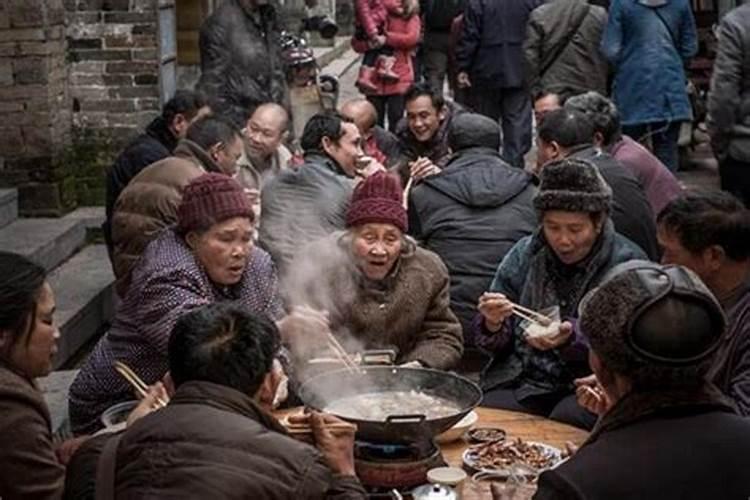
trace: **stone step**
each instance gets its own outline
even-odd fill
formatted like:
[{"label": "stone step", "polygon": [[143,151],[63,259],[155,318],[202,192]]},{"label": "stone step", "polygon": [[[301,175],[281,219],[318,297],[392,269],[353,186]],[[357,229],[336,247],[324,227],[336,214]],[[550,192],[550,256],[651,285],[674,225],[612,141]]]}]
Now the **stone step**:
[{"label": "stone step", "polygon": [[111,320],[114,314],[113,285],[114,277],[105,245],[92,245],[85,248],[50,274],[49,279],[50,284],[55,293],[57,309],[55,317],[60,329],[61,337],[58,343],[58,353],[54,365],[57,369],[71,359],[79,349],[93,339]]},{"label": "stone step", "polygon": [[85,244],[86,236],[86,228],[84,223],[77,219],[70,219],[65,218],[45,218],[19,219],[0,230],[0,250],[18,253],[31,259],[43,266],[48,270],[52,270],[66,260]]},{"label": "stone step", "polygon": [[18,218],[18,195],[16,189],[0,189],[0,228],[4,227],[13,222]]},{"label": "stone step", "polygon": [[105,212],[105,207],[101,206],[89,206],[85,207],[81,207],[64,216],[65,219],[79,220],[83,222],[88,231],[100,231],[106,217]]}]

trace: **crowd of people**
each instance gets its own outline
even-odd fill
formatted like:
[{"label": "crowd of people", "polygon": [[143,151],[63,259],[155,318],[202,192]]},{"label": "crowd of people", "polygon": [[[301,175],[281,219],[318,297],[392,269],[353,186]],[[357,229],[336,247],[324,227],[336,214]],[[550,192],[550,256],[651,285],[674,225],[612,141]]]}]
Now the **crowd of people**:
[{"label": "crowd of people", "polygon": [[[479,373],[484,406],[540,415],[593,432],[567,463],[540,476],[537,498],[746,498],[750,492],[743,456],[750,451],[750,246],[750,213],[741,181],[731,187],[735,194],[714,190],[684,191],[674,176],[677,129],[689,116],[682,63],[695,51],[694,21],[686,0],[612,2],[608,9],[576,0],[447,3],[431,0],[420,6],[404,0],[359,0],[353,47],[364,54],[358,85],[366,95],[311,117],[291,152],[290,111],[274,57],[261,62],[257,39],[273,54],[275,10],[263,1],[227,0],[205,24],[201,39],[203,74],[198,90],[179,90],[145,131],[124,149],[108,172],[105,236],[116,279],[118,305],[111,326],[84,362],[68,393],[71,440],[55,442],[48,409],[33,379],[49,374],[57,340],[54,291],[43,268],[16,254],[0,253],[0,496],[4,499],[204,498],[367,498],[353,465],[354,429],[332,430],[339,418],[316,411],[300,418],[311,428],[313,446],[294,440],[270,413],[311,376],[313,362],[330,353],[330,335],[351,353],[387,348],[398,366]],[[750,85],[744,72],[731,90],[725,80],[715,81],[713,143],[721,149],[722,183],[727,172],[741,177],[747,117],[731,120],[722,106],[737,105],[728,95]],[[132,389],[113,367],[116,360],[125,363],[150,387],[119,431],[106,428],[101,417],[108,408],[134,399]],[[519,306],[553,317],[551,331],[537,336],[517,313]],[[748,11],[744,6],[722,21],[723,44],[734,42]],[[445,77],[454,82],[455,101],[443,95]],[[535,128],[537,160],[525,163]],[[413,58],[424,22],[424,55]],[[607,98],[609,69],[613,69],[613,98]],[[648,134],[652,151],[639,141]]]}]

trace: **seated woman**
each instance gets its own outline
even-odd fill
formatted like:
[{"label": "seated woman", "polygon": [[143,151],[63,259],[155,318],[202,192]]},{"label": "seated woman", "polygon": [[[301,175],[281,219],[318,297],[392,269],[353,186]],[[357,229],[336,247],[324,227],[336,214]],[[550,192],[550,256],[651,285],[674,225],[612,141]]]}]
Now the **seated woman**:
[{"label": "seated woman", "polygon": [[[445,266],[436,254],[418,247],[415,241],[406,235],[407,221],[400,181],[395,175],[379,172],[362,181],[354,191],[346,217],[346,230],[314,243],[293,262],[284,280],[284,289],[291,303],[325,310],[330,320],[330,329],[350,351],[391,348],[397,351],[396,362],[444,370],[455,366],[463,353],[462,328],[449,306],[449,276]],[[327,340],[319,335],[310,342],[316,347],[325,346]],[[298,349],[301,338],[291,345]]]},{"label": "seated woman", "polygon": [[163,378],[168,369],[166,348],[170,332],[176,321],[182,314],[199,306],[220,301],[236,301],[253,313],[278,320],[283,313],[277,287],[277,277],[269,254],[253,245],[253,213],[251,204],[238,183],[225,175],[210,173],[197,178],[186,187],[178,213],[178,226],[163,231],[148,247],[135,269],[132,284],[117,311],[111,329],[99,342],[71,386],[69,397],[70,418],[74,434],[90,433],[100,428],[99,415],[112,404],[134,398],[131,387],[113,368],[114,361],[124,362],[149,385]]},{"label": "seated woman", "polygon": [[[569,320],[576,315],[579,302],[587,291],[593,288],[607,271],[619,263],[634,259],[646,259],[639,247],[615,231],[609,217],[611,190],[592,163],[574,159],[566,159],[544,167],[541,176],[540,188],[534,200],[542,225],[533,234],[522,239],[512,248],[499,265],[489,291],[480,297],[478,308],[480,312],[475,323],[478,342],[495,355],[482,373],[481,384],[485,393],[482,405],[537,414],[585,428],[593,425],[596,417],[577,405],[574,394],[573,379],[590,372],[587,362],[587,348]],[[512,302],[536,311],[558,306],[562,321],[552,334],[540,337],[526,335],[520,319],[514,316]]]}]

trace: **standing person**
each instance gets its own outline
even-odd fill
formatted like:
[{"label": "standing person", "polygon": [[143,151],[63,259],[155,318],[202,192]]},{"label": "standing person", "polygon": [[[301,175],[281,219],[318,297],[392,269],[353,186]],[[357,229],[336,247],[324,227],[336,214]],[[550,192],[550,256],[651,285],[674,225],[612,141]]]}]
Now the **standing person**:
[{"label": "standing person", "polygon": [[606,9],[590,4],[585,0],[553,0],[539,7],[532,12],[525,32],[524,49],[525,75],[528,87],[532,95],[536,95],[543,90],[560,94],[574,95],[590,90],[594,90],[602,94],[607,94],[607,62],[598,50],[607,18]]},{"label": "standing person", "polygon": [[609,17],[600,48],[614,68],[613,98],[621,114],[624,133],[640,142],[649,137],[656,157],[674,173],[678,168],[679,162],[677,144],[681,122],[693,120],[692,111],[686,88],[685,66],[697,50],[696,28],[689,0],[613,0],[610,6]]},{"label": "standing person", "polygon": [[389,46],[385,36],[388,14],[385,4],[382,0],[355,0],[355,32],[351,42],[353,47],[362,49],[363,57],[356,85],[363,93],[375,92],[378,87],[377,81],[381,79],[392,82],[398,81],[399,77],[393,70],[395,59],[393,55],[393,47]]},{"label": "standing person", "polygon": [[469,0],[465,10],[463,34],[456,50],[457,84],[467,90],[474,110],[495,120],[501,120],[503,135],[502,157],[512,166],[524,168],[523,156],[531,149],[532,131],[532,114],[529,93],[525,87],[522,69],[523,51],[522,42],[529,13],[540,4],[542,0],[513,0],[498,2],[487,0]]},{"label": "standing person", "polygon": [[[596,418],[578,406],[574,392],[573,380],[580,374],[588,374],[586,343],[570,322],[576,317],[580,301],[589,290],[593,289],[610,269],[619,263],[646,257],[636,245],[616,232],[609,216],[612,199],[612,191],[593,164],[577,159],[565,159],[547,166],[542,172],[539,191],[534,200],[540,219],[539,227],[533,234],[522,239],[508,252],[499,265],[489,291],[480,297],[475,332],[477,340],[495,355],[482,374],[481,384],[484,391],[483,405],[541,415],[584,428],[591,428]],[[555,306],[559,307],[560,324],[557,331],[542,338],[526,336],[521,323],[514,315],[511,302],[538,311]]]},{"label": "standing person", "polygon": [[201,77],[196,87],[216,101],[216,111],[230,118],[238,126],[242,126],[246,116],[263,102],[287,103],[286,81],[281,55],[280,34],[282,30],[275,7],[267,0],[224,0],[203,24],[200,31]]},{"label": "standing person", "polygon": [[444,84],[448,69],[448,56],[450,48],[450,36],[453,20],[464,12],[466,0],[419,0],[424,22],[423,61],[424,73],[428,83],[437,94],[442,95]]},{"label": "standing person", "polygon": [[719,35],[718,53],[714,65],[708,101],[708,124],[713,150],[719,161],[719,170],[722,189],[731,192],[744,201],[745,205],[750,207],[750,63],[750,5],[746,4],[731,11],[721,20]]},{"label": "standing person", "polygon": [[166,104],[162,110],[161,115],[156,118],[146,127],[145,131],[129,144],[117,157],[106,175],[106,198],[105,205],[106,219],[102,227],[110,256],[113,248],[111,226],[115,203],[120,194],[134,177],[142,170],[150,165],[171,155],[176,147],[179,140],[184,138],[190,125],[211,112],[204,96],[198,92],[179,90]]},{"label": "standing person", "polygon": [[[397,78],[385,78],[381,76],[371,81],[372,86],[365,91],[368,99],[376,107],[378,118],[378,125],[384,127],[387,118],[388,130],[394,131],[404,113],[404,95],[414,82],[414,70],[412,62],[412,55],[418,44],[421,28],[421,24],[417,9],[416,0],[382,0],[387,13],[387,23],[383,34],[385,45],[393,49],[392,63],[387,68]],[[351,42],[355,51],[368,53],[369,46],[366,42],[360,41],[355,39]]]}]

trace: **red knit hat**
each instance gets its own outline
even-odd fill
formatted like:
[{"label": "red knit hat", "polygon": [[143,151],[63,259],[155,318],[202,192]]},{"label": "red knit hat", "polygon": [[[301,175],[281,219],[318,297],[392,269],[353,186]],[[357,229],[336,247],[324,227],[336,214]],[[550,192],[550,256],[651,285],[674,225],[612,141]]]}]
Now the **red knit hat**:
[{"label": "red knit hat", "polygon": [[346,222],[347,228],[367,223],[387,223],[395,225],[403,232],[407,232],[407,215],[403,205],[403,194],[400,179],[394,175],[384,172],[379,172],[372,175],[360,183],[354,190],[347,214]]},{"label": "red knit hat", "polygon": [[248,197],[239,183],[232,178],[224,174],[214,173],[206,173],[190,182],[184,189],[177,216],[178,218],[177,231],[183,234],[193,230],[202,229],[231,218],[241,216],[254,220],[254,214]]}]

